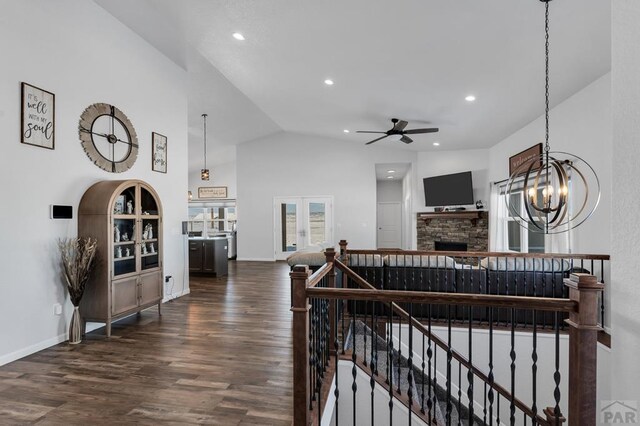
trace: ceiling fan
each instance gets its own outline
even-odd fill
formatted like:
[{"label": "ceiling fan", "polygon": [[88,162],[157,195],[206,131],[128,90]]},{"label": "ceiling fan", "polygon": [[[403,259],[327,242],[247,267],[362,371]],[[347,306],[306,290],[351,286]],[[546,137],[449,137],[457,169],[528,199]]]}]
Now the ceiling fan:
[{"label": "ceiling fan", "polygon": [[438,128],[430,128],[414,129],[404,130],[408,123],[407,121],[399,120],[396,118],[392,118],[393,127],[389,130],[385,132],[383,131],[357,131],[357,133],[366,133],[383,134],[385,135],[366,143],[368,145],[388,137],[391,136],[395,136],[399,140],[407,144],[412,143],[414,140],[406,135],[414,134],[433,133],[440,131]]}]

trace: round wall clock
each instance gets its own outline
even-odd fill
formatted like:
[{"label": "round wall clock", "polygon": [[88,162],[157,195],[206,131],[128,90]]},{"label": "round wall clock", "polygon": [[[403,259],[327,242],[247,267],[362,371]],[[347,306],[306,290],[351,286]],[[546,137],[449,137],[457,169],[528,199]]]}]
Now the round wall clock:
[{"label": "round wall clock", "polygon": [[138,143],[137,136],[132,124],[125,114],[117,108],[111,105],[103,103],[97,103],[87,107],[81,116],[79,124],[79,134],[82,145],[88,157],[99,167],[109,172],[118,173],[123,172],[132,167],[136,160],[138,151]]}]

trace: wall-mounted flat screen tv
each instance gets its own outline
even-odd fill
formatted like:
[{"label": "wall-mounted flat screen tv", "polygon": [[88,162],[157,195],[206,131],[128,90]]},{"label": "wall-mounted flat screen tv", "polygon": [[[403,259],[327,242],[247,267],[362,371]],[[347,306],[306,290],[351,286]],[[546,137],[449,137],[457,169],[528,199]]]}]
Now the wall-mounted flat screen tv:
[{"label": "wall-mounted flat screen tv", "polygon": [[435,207],[465,205],[474,204],[472,177],[472,171],[459,173],[425,178],[423,180],[425,196],[425,205],[428,207]]}]

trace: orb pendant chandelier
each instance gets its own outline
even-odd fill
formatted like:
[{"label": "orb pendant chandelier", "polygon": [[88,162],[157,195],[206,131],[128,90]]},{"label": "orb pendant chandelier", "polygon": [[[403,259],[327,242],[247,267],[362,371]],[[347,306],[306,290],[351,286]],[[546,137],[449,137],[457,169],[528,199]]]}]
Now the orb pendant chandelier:
[{"label": "orb pendant chandelier", "polygon": [[513,171],[508,181],[505,194],[507,206],[511,217],[520,218],[515,221],[532,232],[550,234],[566,232],[584,223],[596,211],[600,198],[600,183],[594,169],[583,159],[575,155],[564,152],[552,152],[549,143],[549,4],[549,0],[538,0],[545,3],[545,144],[543,153],[524,162]]}]

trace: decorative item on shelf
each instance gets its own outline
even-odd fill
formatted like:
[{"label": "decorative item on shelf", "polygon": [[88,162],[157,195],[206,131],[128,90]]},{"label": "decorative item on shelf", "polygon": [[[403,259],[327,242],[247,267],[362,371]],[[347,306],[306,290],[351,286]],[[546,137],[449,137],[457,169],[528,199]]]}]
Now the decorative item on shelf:
[{"label": "decorative item on shelf", "polygon": [[124,172],[132,167],[136,160],[138,151],[138,144],[137,135],[131,122],[124,113],[114,106],[103,103],[95,103],[85,109],[81,116],[79,124],[79,136],[86,154],[97,166],[106,171],[114,173]]},{"label": "decorative item on shelf", "polygon": [[23,82],[21,85],[22,102],[21,119],[21,142],[23,143],[53,150],[55,147],[55,94]]},{"label": "decorative item on shelf", "polygon": [[[575,155],[564,152],[552,152],[549,143],[549,0],[539,0],[545,2],[545,139],[544,152],[539,155],[530,155],[519,164],[512,172],[508,182],[505,194],[507,206],[514,217],[520,218],[517,223],[533,232],[552,234],[566,232],[582,224],[591,216],[598,206],[600,198],[600,183],[595,170],[583,159]],[[524,209],[520,209],[522,197],[524,197]],[[528,150],[520,154],[526,154]]]},{"label": "decorative item on shelf", "polygon": [[116,250],[116,256],[114,257],[118,258],[122,258],[122,247],[120,246],[118,246]]},{"label": "decorative item on shelf", "polygon": [[131,255],[131,253],[130,248],[127,247],[125,251],[125,257],[130,257]]},{"label": "decorative item on shelf", "polygon": [[74,238],[58,240],[58,245],[61,255],[63,268],[67,286],[74,309],[69,328],[69,344],[77,344],[81,342],[83,328],[78,308],[83,295],[85,287],[90,275],[92,268],[97,246],[97,241],[92,238]]},{"label": "decorative item on shelf", "polygon": [[151,223],[148,223],[145,227],[146,232],[147,230],[147,238],[149,239],[153,239],[153,228]]},{"label": "decorative item on shelf", "polygon": [[131,215],[132,213],[133,215],[133,203],[130,199],[128,202],[127,200],[126,208],[127,214]]},{"label": "decorative item on shelf", "polygon": [[121,239],[125,242],[129,241],[129,237],[127,232],[123,233]]},{"label": "decorative item on shelf", "polygon": [[116,199],[115,203],[114,204],[114,214],[123,214],[125,209],[125,196],[123,195],[119,195]]},{"label": "decorative item on shelf", "polygon": [[153,243],[150,243],[150,253],[155,253],[155,247]]},{"label": "decorative item on shelf", "polygon": [[145,255],[147,254],[147,247],[145,243],[142,243],[141,248],[142,246],[142,254]]},{"label": "decorative item on shelf", "polygon": [[192,191],[188,191],[188,200],[191,201],[192,201],[193,197],[193,195]]},{"label": "decorative item on shelf", "polygon": [[163,173],[167,173],[167,137],[156,132],[152,132],[152,170]]},{"label": "decorative item on shelf", "polygon": [[117,225],[114,225],[114,242],[120,242],[121,238],[121,235],[119,229]]},{"label": "decorative item on shelf", "polygon": [[206,114],[202,114],[203,120],[203,136],[204,144],[203,142],[204,150],[204,166],[202,170],[201,168],[201,180],[205,181],[209,181],[210,179],[210,175],[209,168],[208,170],[206,165],[207,157],[207,151],[206,128],[206,119],[208,115]]},{"label": "decorative item on shelf", "polygon": [[477,200],[475,204],[476,205],[476,209],[480,210],[484,208],[484,204],[483,204],[482,200]]}]

